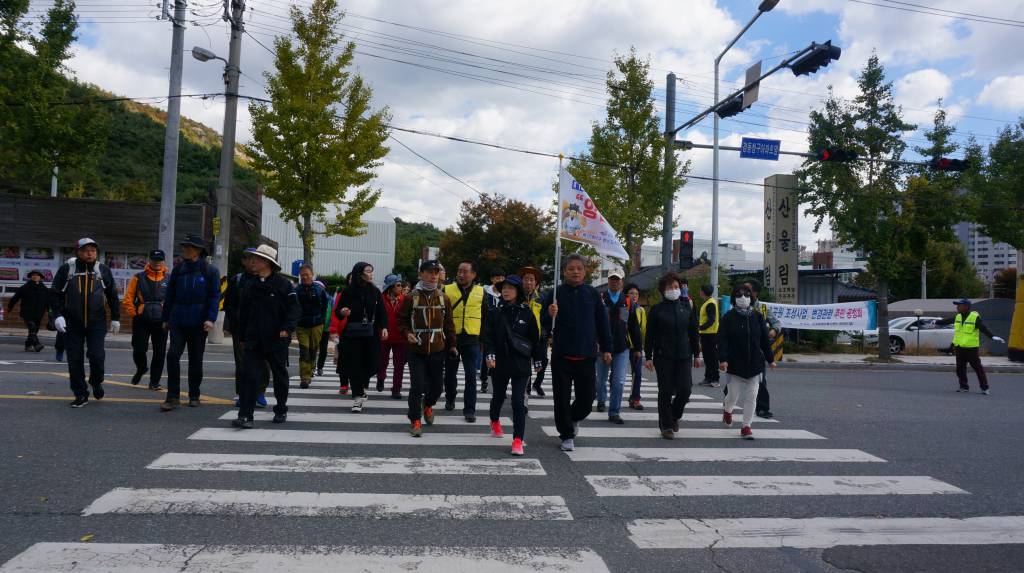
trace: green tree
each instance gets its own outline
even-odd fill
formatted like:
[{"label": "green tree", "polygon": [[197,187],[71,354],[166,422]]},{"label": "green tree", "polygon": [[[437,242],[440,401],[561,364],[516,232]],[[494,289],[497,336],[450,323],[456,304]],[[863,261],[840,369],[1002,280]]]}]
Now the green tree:
[{"label": "green tree", "polygon": [[[874,277],[878,294],[878,321],[881,339],[887,339],[889,284],[900,275],[900,256],[914,252],[920,261],[929,236],[942,236],[949,233],[951,209],[935,209],[937,190],[943,189],[920,176],[907,179],[907,171],[899,163],[907,145],[901,140],[902,134],[917,128],[902,119],[902,110],[893,100],[892,83],[886,81],[885,72],[876,55],[872,55],[858,77],[859,95],[849,104],[830,93],[822,110],[811,111],[809,140],[811,151],[832,145],[858,152],[862,161],[841,163],[807,160],[798,172],[801,182],[800,201],[808,206],[805,212],[815,217],[816,230],[828,220],[839,241],[868,254],[868,269]],[[882,359],[889,358],[888,346],[880,345],[879,354]],[[935,141],[941,143],[943,135],[935,132]]]},{"label": "green tree", "polygon": [[454,227],[443,231],[440,240],[440,257],[451,277],[460,260],[469,260],[475,263],[479,277],[487,277],[493,272],[512,273],[527,265],[538,267],[545,275],[545,282],[553,280],[554,232],[554,218],[548,212],[528,203],[495,194],[483,194],[476,200],[462,201],[460,218]]},{"label": "green tree", "polygon": [[421,257],[423,247],[438,246],[442,231],[431,223],[423,223],[407,222],[397,217],[395,219],[396,229],[395,265],[392,272],[400,275],[407,280],[413,280],[418,275],[418,263]]},{"label": "green tree", "polygon": [[[979,297],[985,294],[985,284],[977,275],[976,270],[970,261],[962,244],[957,241],[943,241],[929,240],[924,251],[927,262],[927,293],[929,298],[942,298]],[[919,298],[921,293],[920,272],[920,255],[909,251],[900,255],[897,262],[899,272],[890,280],[889,291],[891,297],[897,300],[915,298]],[[869,271],[858,273],[854,283],[872,289],[877,283],[877,278]]]},{"label": "green tree", "polygon": [[678,163],[670,185],[666,185],[663,163],[664,136],[659,117],[655,111],[649,59],[639,58],[634,47],[628,55],[615,57],[613,69],[607,73],[606,82],[608,100],[605,121],[593,123],[587,150],[576,159],[594,160],[602,164],[576,160],[571,162],[571,172],[592,198],[603,215],[615,229],[630,258],[625,264],[627,274],[640,269],[640,250],[645,239],[661,237],[663,208],[670,188],[673,196],[685,183],[684,176],[688,169],[688,163]]},{"label": "green tree", "polygon": [[[33,33],[23,20],[27,13],[27,2],[18,0],[0,9],[0,62],[0,98],[6,105],[0,106],[0,163],[0,177],[22,181],[29,190],[46,186],[55,167],[62,173],[68,169],[91,169],[104,149],[107,126],[107,112],[99,106],[88,105],[92,95],[82,85],[67,79],[65,62],[71,55],[71,46],[76,39],[78,21],[73,0],[55,0],[42,20],[38,33]],[[84,105],[60,105],[68,100],[81,101]],[[23,45],[31,46],[32,53],[25,52]]]},{"label": "green tree", "polygon": [[983,153],[975,141],[968,146],[967,159],[978,166],[977,172],[966,184],[972,219],[980,225],[980,231],[996,242],[1007,243],[1017,249],[1024,249],[1024,116],[1014,126],[1007,126],[1001,130],[996,140],[988,146],[987,155]]},{"label": "green tree", "polygon": [[[275,73],[265,73],[271,105],[254,102],[250,104],[253,129],[253,142],[250,147],[254,165],[266,180],[266,195],[280,204],[283,217],[295,224],[304,244],[304,260],[313,262],[316,235],[357,236],[366,230],[361,216],[376,204],[381,192],[369,186],[389,149],[383,144],[389,135],[387,127],[391,115],[387,107],[375,111],[371,109],[372,90],[359,75],[351,70],[355,46],[338,31],[344,15],[338,8],[336,0],[314,0],[307,15],[293,5],[290,14],[295,42],[288,35],[275,38]],[[333,205],[338,207],[337,215],[330,219],[327,212]]]}]

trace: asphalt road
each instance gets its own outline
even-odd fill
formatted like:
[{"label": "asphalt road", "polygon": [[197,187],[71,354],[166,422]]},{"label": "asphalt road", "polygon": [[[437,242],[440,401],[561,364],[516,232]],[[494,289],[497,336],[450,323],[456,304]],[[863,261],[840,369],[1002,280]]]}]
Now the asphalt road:
[{"label": "asphalt road", "polygon": [[[0,570],[177,571],[251,570],[246,559],[259,555],[263,569],[295,570],[297,558],[311,571],[344,565],[360,570],[468,570],[575,565],[583,570],[640,571],[1018,571],[1024,568],[1024,424],[1021,420],[1024,374],[990,374],[993,395],[957,394],[953,373],[815,370],[777,371],[769,377],[777,423],[754,423],[755,435],[777,430],[804,431],[778,439],[739,440],[737,423],[726,436],[660,440],[653,420],[632,420],[615,427],[595,413],[581,427],[576,460],[559,451],[557,439],[543,432],[554,420],[530,417],[527,426],[527,456],[512,470],[490,462],[506,463],[509,438],[480,446],[471,443],[487,435],[485,401],[478,408],[479,422],[468,426],[459,417],[427,429],[421,441],[407,445],[402,409],[385,395],[372,392],[365,415],[397,416],[372,423],[354,423],[336,394],[292,394],[291,398],[321,401],[291,408],[292,420],[280,427],[257,421],[257,429],[294,431],[265,438],[290,441],[240,441],[216,433],[228,427],[234,368],[226,348],[212,348],[206,354],[204,392],[213,399],[198,408],[159,413],[161,394],[127,384],[133,370],[128,349],[107,349],[107,398],[79,410],[70,409],[66,365],[54,362],[51,351],[27,355],[16,345],[0,345],[0,418],[3,422],[0,528]],[[711,461],[645,459],[582,461],[583,454],[601,457],[611,448],[651,456],[699,452]],[[710,399],[693,399],[682,424],[684,430],[719,430],[721,423],[687,419],[721,412]],[[821,461],[736,461],[737,451],[754,456],[819,456]],[[199,454],[244,456],[228,469]],[[721,389],[698,388],[695,392],[719,401]],[[541,417],[551,406],[535,400],[530,413]],[[878,535],[857,538],[876,524],[889,524]],[[400,469],[388,469],[364,458],[385,458]],[[664,483],[660,476],[690,476],[686,481]],[[653,383],[645,383],[644,398],[654,401]],[[836,518],[822,535],[820,518]],[[839,455],[857,457],[856,461],[829,461]],[[301,421],[302,414],[329,414]]]}]

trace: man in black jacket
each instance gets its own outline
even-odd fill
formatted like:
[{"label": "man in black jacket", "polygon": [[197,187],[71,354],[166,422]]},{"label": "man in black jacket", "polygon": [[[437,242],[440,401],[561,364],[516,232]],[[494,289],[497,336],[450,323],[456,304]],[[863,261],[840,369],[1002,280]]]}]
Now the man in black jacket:
[{"label": "man in black jacket", "polygon": [[[605,366],[612,363],[612,342],[607,312],[596,289],[584,283],[586,267],[583,257],[574,253],[567,256],[562,264],[565,283],[546,295],[541,315],[543,331],[551,333],[552,343],[551,366],[554,413],[563,451],[573,451],[578,423],[589,416],[595,400],[596,382],[595,361],[599,349]],[[575,391],[575,401],[569,400]]]},{"label": "man in black jacket", "polygon": [[243,380],[238,418],[231,423],[235,427],[248,429],[253,427],[253,414],[262,371],[265,364],[269,366],[273,379],[275,401],[273,424],[286,422],[288,390],[287,354],[292,334],[295,330],[301,311],[293,285],[289,280],[278,273],[281,268],[277,261],[277,251],[268,245],[261,245],[251,252],[251,268],[254,278],[243,283],[238,298],[237,324],[233,326],[235,335],[240,336],[244,349]]},{"label": "man in black jacket", "polygon": [[[50,310],[57,332],[64,333],[71,389],[75,397],[70,407],[81,408],[89,402],[89,385],[96,400],[102,399],[105,393],[102,387],[104,376],[106,321],[107,317],[104,302],[109,309],[112,333],[117,334],[120,329],[120,307],[116,285],[110,269],[97,261],[98,255],[98,245],[93,239],[83,238],[78,241],[76,259],[61,266],[53,280],[50,298]],[[84,362],[87,354],[89,359],[90,369],[87,387]]]},{"label": "man in black jacket", "polygon": [[597,411],[604,412],[610,384],[611,395],[607,410],[609,423],[624,424],[620,411],[626,375],[630,368],[631,360],[639,357],[642,351],[642,335],[636,313],[636,307],[632,305],[629,298],[623,291],[623,276],[616,271],[609,275],[607,291],[602,294],[602,301],[608,314],[612,343],[611,347],[612,361],[610,365],[596,364],[596,379]]},{"label": "man in black jacket", "polygon": [[[227,283],[223,295],[224,331],[232,334],[232,345],[235,370],[235,406],[239,408],[242,389],[244,361],[244,349],[241,332],[236,332],[234,326],[238,324],[239,294],[245,282],[255,279],[251,270],[253,257],[252,253],[256,248],[249,248],[242,252],[241,263],[244,270],[226,279]],[[260,376],[260,384],[256,400],[256,407],[263,408],[267,405],[265,394],[270,378],[269,369],[265,364]]]},{"label": "man in black jacket", "polygon": [[42,319],[46,311],[48,295],[48,290],[43,281],[43,274],[37,270],[31,270],[27,276],[28,280],[16,290],[7,307],[8,312],[12,311],[16,304],[21,303],[20,315],[28,330],[28,334],[25,343],[25,351],[39,352],[44,348],[38,337],[38,333]]}]

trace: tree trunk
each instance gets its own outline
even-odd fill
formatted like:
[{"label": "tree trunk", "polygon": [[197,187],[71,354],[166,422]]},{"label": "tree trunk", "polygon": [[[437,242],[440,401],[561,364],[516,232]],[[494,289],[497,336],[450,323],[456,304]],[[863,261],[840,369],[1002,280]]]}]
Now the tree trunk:
[{"label": "tree trunk", "polygon": [[314,236],[312,226],[312,217],[310,213],[305,213],[303,216],[303,221],[300,233],[303,245],[303,255],[304,263],[313,266],[313,256]]},{"label": "tree trunk", "polygon": [[888,316],[888,281],[880,277],[876,279],[877,283],[877,312],[879,355],[879,359],[884,360],[890,360]]},{"label": "tree trunk", "polygon": [[630,252],[631,260],[631,264],[633,274],[642,270],[642,241],[641,243],[634,245]]}]

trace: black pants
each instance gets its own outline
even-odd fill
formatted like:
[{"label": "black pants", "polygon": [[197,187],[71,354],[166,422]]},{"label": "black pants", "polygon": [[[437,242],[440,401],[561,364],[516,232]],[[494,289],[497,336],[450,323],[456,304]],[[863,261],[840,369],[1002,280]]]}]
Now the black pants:
[{"label": "black pants", "polygon": [[511,399],[513,416],[513,438],[524,438],[526,418],[528,410],[525,399],[527,386],[532,378],[528,375],[512,377],[499,369],[491,370],[493,389],[489,412],[491,421],[499,421],[507,390],[510,382],[512,387]]},{"label": "black pants", "polygon": [[350,381],[353,397],[365,396],[370,377],[376,373],[378,367],[380,343],[378,338],[374,336],[367,337],[344,337],[340,339],[341,349],[341,368],[343,372],[342,378]]},{"label": "black pants", "polygon": [[41,345],[38,335],[40,321],[36,320],[22,319],[27,329],[27,336],[25,342],[25,350],[34,350]]},{"label": "black pants", "polygon": [[[241,337],[232,335],[232,345],[235,368],[235,394],[240,398],[242,394],[242,390],[244,373],[244,345],[239,338]],[[258,395],[264,394],[269,385],[270,375],[270,368],[265,362],[263,369],[260,375],[260,382]]]},{"label": "black pants", "polygon": [[661,430],[671,430],[675,422],[682,417],[692,391],[692,365],[690,359],[674,359],[654,358],[654,364],[657,376],[658,390],[658,408],[659,426]]},{"label": "black pants", "polygon": [[320,343],[317,364],[317,371],[323,370],[328,354],[328,343],[330,339],[330,335],[328,331],[328,325],[325,323]]},{"label": "black pants", "polygon": [[457,375],[460,361],[463,368],[465,378],[463,408],[463,415],[475,415],[476,409],[477,395],[476,368],[482,350],[478,342],[458,347],[459,357],[448,355],[446,359],[444,379],[444,391],[446,399],[454,401],[458,394],[458,382]]},{"label": "black pants", "polygon": [[106,325],[102,323],[84,328],[67,328],[64,336],[71,390],[76,398],[87,398],[90,390],[86,384],[85,367],[85,357],[89,358],[89,372],[88,385],[96,388],[103,382],[104,376],[105,352],[104,345],[106,330]]},{"label": "black pants", "polygon": [[168,381],[167,390],[167,400],[180,398],[180,359],[187,348],[188,354],[188,396],[190,400],[197,400],[200,396],[200,387],[203,376],[203,358],[207,334],[201,325],[186,327],[172,326],[170,333],[170,347],[167,362]]},{"label": "black pants", "polygon": [[[770,412],[770,397],[767,385],[766,376],[766,372],[762,371],[757,395],[755,412]],[[764,369],[768,369],[766,365]]]},{"label": "black pants", "polygon": [[133,351],[133,358],[137,373],[147,370],[147,353],[150,341],[152,341],[153,353],[152,359],[149,365],[150,381],[149,386],[152,388],[158,386],[163,372],[167,350],[168,333],[164,330],[161,322],[147,321],[137,317],[132,324],[132,334],[131,343]]},{"label": "black pants", "polygon": [[66,334],[58,332],[55,339],[54,348],[57,353],[64,353],[66,348]]},{"label": "black pants", "polygon": [[408,417],[410,421],[419,420],[422,416],[422,407],[428,407],[432,408],[437,402],[443,392],[443,371],[445,363],[446,352],[437,352],[427,355],[420,354],[410,351],[408,355],[408,364],[410,375],[410,382],[408,402]]},{"label": "black pants", "polygon": [[541,368],[536,374],[533,384],[535,388],[539,388],[542,386],[548,366],[549,362],[546,352],[545,355],[542,359],[541,364]]},{"label": "black pants", "polygon": [[[550,364],[555,422],[561,439],[570,439],[575,437],[574,423],[586,419],[592,411],[596,395],[596,381],[595,358],[589,358],[581,360],[569,360],[562,356],[553,355]],[[571,395],[575,391],[575,400],[571,402]]]},{"label": "black pants", "polygon": [[700,337],[702,351],[705,368],[703,380],[707,382],[717,382],[720,380],[719,363],[717,352],[717,333],[713,334],[701,334]]},{"label": "black pants", "polygon": [[257,348],[246,348],[243,352],[243,381],[240,396],[239,418],[252,419],[257,396],[261,394],[265,389],[262,385],[262,378],[268,367],[272,375],[275,399],[276,403],[273,409],[276,414],[283,414],[287,412],[287,403],[289,387],[289,380],[287,368],[287,347],[267,351]]},{"label": "black pants", "polygon": [[978,348],[969,348],[955,347],[956,367],[956,373],[960,387],[964,389],[969,388],[967,374],[967,365],[969,364],[977,375],[980,387],[983,391],[989,389],[986,373],[981,363]]}]

